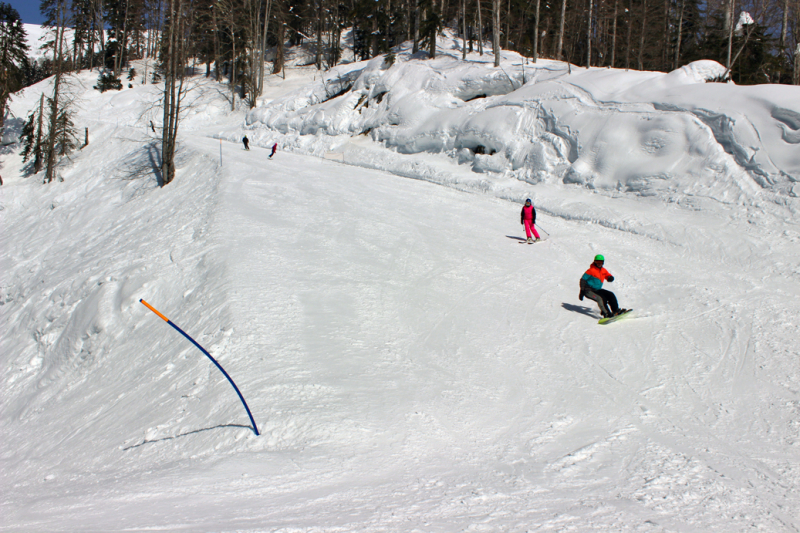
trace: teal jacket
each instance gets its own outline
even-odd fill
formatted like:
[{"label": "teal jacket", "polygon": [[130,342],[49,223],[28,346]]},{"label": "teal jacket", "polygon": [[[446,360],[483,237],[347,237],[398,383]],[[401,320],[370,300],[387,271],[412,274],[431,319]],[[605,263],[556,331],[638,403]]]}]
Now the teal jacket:
[{"label": "teal jacket", "polygon": [[613,276],[604,268],[598,269],[593,263],[588,270],[584,274],[581,279],[581,287],[585,287],[594,290],[601,290],[604,280],[613,281]]}]

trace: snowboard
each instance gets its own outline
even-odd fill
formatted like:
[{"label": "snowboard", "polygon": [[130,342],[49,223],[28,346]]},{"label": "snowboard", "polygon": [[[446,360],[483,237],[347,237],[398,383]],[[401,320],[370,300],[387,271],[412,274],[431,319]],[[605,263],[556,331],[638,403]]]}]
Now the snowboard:
[{"label": "snowboard", "polygon": [[598,324],[608,324],[630,316],[630,315],[633,310],[629,309],[623,313],[612,317],[605,318],[601,318],[598,322]]}]

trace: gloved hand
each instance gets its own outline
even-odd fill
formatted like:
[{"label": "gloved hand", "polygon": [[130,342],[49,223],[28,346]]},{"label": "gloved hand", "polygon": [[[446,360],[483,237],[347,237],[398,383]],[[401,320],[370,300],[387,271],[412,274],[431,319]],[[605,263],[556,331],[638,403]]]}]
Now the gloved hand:
[{"label": "gloved hand", "polygon": [[584,292],[582,289],[579,294],[579,300],[582,301],[583,301],[584,297]]},{"label": "gloved hand", "polygon": [[614,277],[612,276],[608,276],[607,280],[608,282],[612,282],[614,281]]}]

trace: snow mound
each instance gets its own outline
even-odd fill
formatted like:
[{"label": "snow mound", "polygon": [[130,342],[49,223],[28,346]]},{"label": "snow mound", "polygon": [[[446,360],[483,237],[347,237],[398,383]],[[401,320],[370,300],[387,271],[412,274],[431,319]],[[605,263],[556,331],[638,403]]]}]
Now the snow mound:
[{"label": "snow mound", "polygon": [[[392,65],[383,57],[334,68],[301,90],[271,101],[247,114],[246,126],[253,130],[265,129],[286,135],[286,143],[297,150],[314,153],[340,149],[347,139],[364,133],[398,154],[440,153],[476,172],[510,176],[530,183],[547,182],[577,183],[592,188],[672,198],[676,195],[710,196],[724,202],[743,202],[765,190],[786,195],[800,178],[800,157],[798,153],[800,89],[788,86],[739,87],[733,84],[707,83],[723,74],[726,69],[714,61],[697,61],[666,74],[603,68],[583,69],[547,59],[532,63],[514,52],[504,52],[500,68],[493,67],[493,56],[473,53],[461,60],[460,42],[448,33],[434,59],[424,60],[412,55],[408,45],[401,46]],[[368,165],[401,173],[396,157]],[[433,179],[426,169],[413,177]]]}]

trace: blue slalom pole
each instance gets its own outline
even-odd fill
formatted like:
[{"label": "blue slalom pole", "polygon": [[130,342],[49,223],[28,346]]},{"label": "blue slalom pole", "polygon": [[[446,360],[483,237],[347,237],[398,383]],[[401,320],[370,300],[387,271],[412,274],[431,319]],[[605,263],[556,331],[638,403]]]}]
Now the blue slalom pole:
[{"label": "blue slalom pole", "polygon": [[234,388],[241,401],[245,408],[251,422],[254,431],[257,437],[259,433],[256,423],[244,398],[240,391],[230,376],[218,362],[200,345],[191,337],[170,320],[141,298],[140,302],[165,321],[191,342],[209,358],[223,374]]}]

